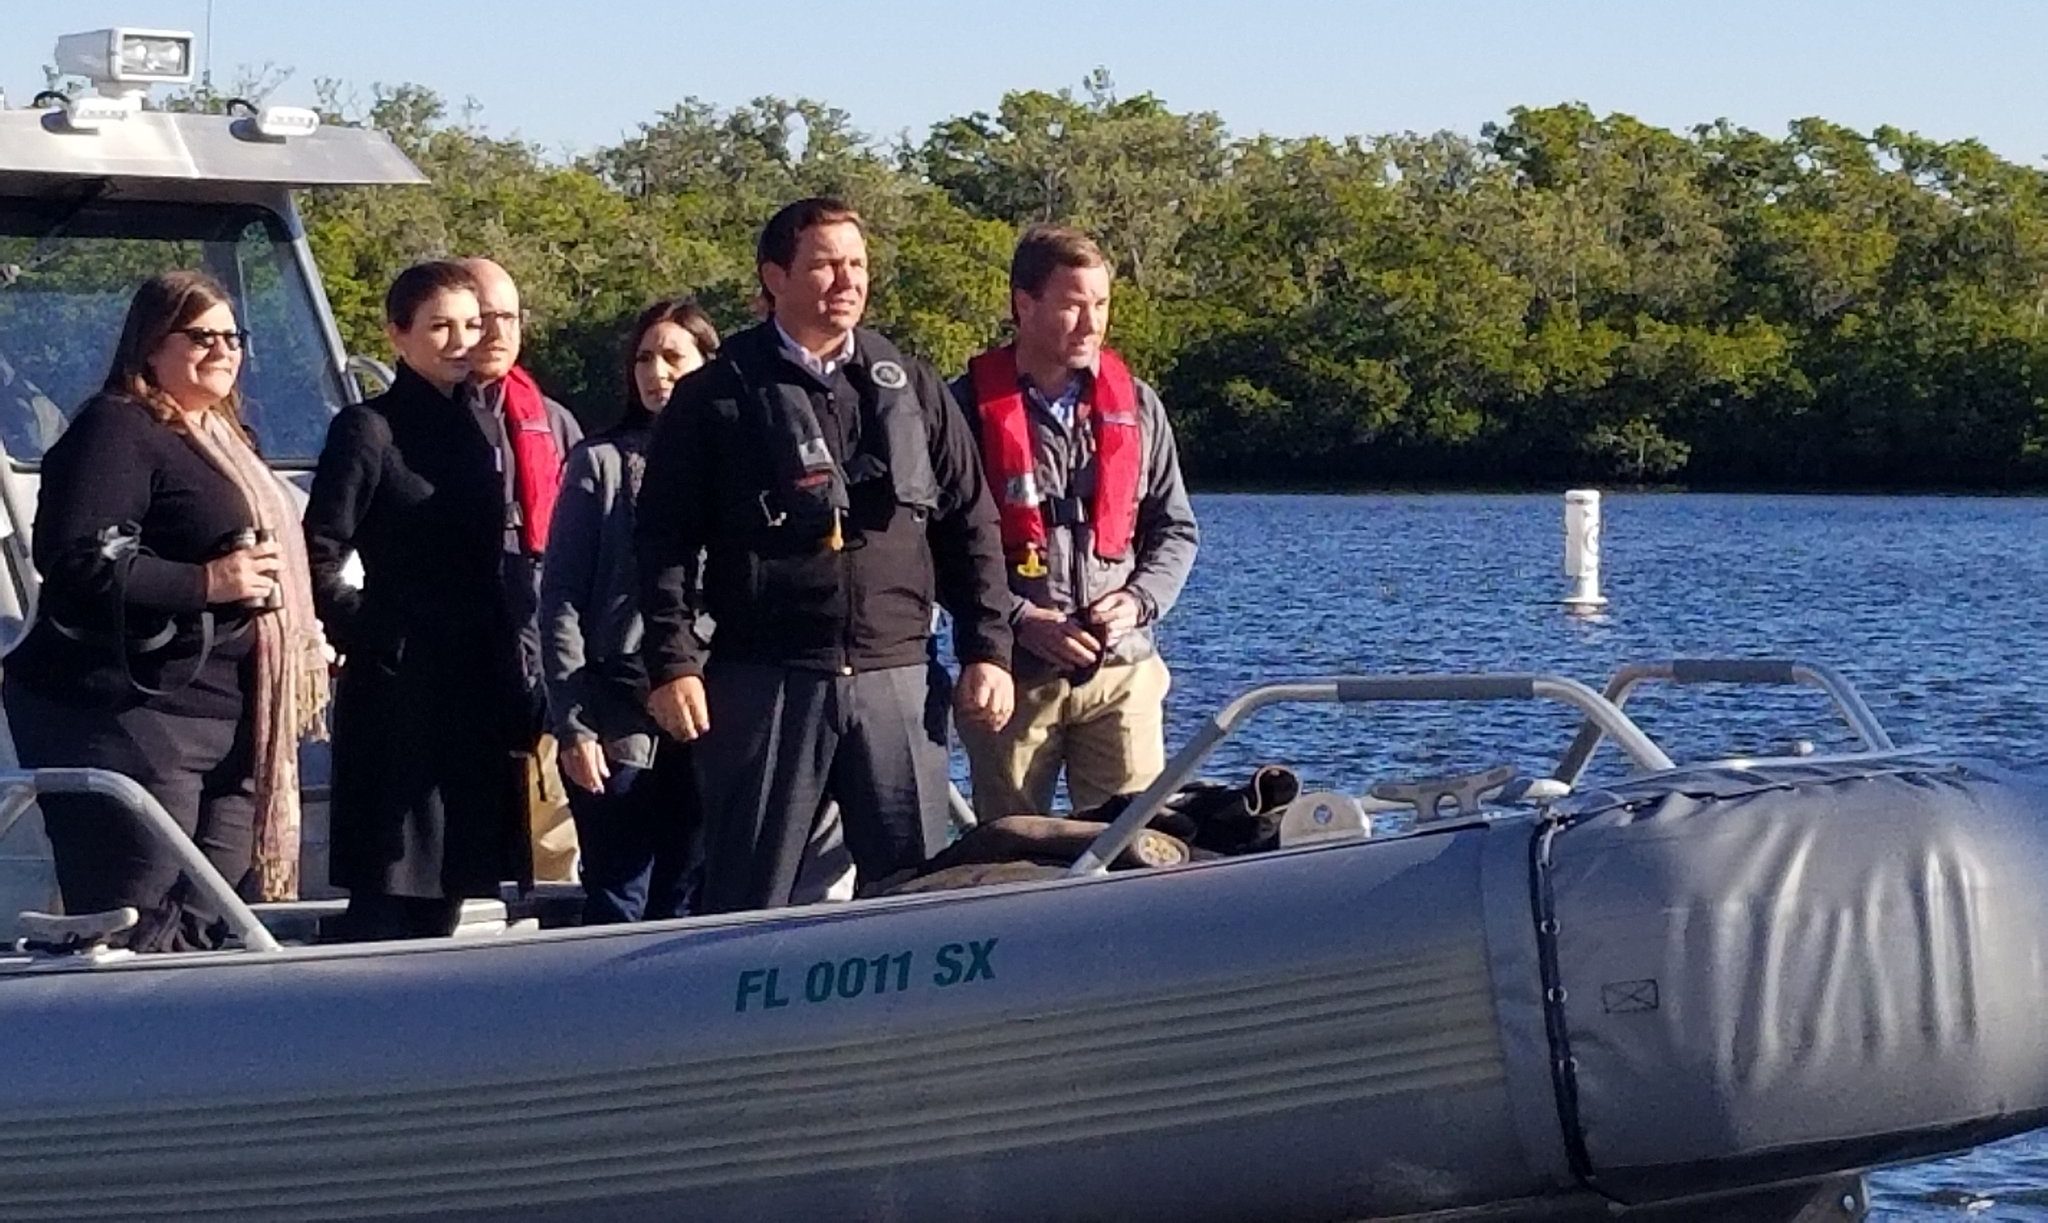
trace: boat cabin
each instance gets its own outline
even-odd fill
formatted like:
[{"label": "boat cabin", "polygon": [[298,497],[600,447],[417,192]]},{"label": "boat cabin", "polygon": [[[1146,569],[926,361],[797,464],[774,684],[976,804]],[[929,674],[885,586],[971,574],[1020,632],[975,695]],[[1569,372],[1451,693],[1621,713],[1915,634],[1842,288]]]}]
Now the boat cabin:
[{"label": "boat cabin", "polygon": [[[203,268],[227,286],[252,340],[241,381],[245,414],[269,463],[303,488],[334,413],[383,373],[374,362],[345,353],[292,194],[306,188],[423,184],[427,179],[381,131],[325,123],[311,111],[234,101],[225,115],[149,110],[144,96],[151,85],[190,83],[195,40],[184,32],[117,28],[65,36],[57,48],[58,69],[91,82],[79,92],[44,91],[23,108],[0,103],[0,571],[0,651],[17,642],[34,608],[37,580],[30,553],[40,458],[103,379],[130,295],[146,277],[175,268]],[[50,906],[55,890],[38,818],[31,809],[8,826],[0,817],[0,946],[12,942],[19,911]],[[308,750],[307,854],[307,880],[325,880],[324,744]],[[0,714],[0,765],[14,766],[13,742]]]}]

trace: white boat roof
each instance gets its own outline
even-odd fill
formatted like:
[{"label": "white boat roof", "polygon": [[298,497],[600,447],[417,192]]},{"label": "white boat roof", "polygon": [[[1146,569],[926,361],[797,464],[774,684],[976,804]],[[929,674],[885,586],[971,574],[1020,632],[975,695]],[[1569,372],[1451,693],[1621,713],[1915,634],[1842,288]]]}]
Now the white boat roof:
[{"label": "white boat roof", "polygon": [[428,180],[382,132],[371,129],[324,125],[305,135],[277,141],[256,136],[251,121],[218,115],[142,111],[90,133],[65,128],[59,112],[44,110],[0,110],[0,191],[44,187],[86,178],[252,184],[291,187],[421,184]]}]

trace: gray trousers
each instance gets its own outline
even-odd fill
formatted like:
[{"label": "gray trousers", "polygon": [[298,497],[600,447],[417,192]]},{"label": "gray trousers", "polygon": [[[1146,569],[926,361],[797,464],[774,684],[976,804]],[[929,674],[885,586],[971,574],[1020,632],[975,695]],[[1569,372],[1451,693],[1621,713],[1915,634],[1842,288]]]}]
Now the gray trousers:
[{"label": "gray trousers", "polygon": [[921,863],[944,844],[947,822],[947,705],[925,665],[843,675],[760,664],[714,660],[704,672],[711,726],[695,753],[704,812],[705,854],[700,912],[729,912],[789,905],[809,839],[830,804],[836,803],[859,881],[868,882]]}]

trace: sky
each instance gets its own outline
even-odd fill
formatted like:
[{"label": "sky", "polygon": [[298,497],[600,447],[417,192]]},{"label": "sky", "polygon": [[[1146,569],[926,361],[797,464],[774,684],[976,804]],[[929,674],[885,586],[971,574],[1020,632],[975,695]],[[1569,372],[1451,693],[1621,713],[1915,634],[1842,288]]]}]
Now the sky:
[{"label": "sky", "polygon": [[[1120,96],[1154,93],[1176,110],[1214,110],[1236,135],[1303,136],[1449,130],[1472,135],[1516,106],[1576,101],[1679,130],[1721,118],[1777,136],[1793,118],[1815,115],[1864,131],[1887,123],[1942,140],[1975,137],[2009,160],[2048,166],[2048,0],[1237,0],[1101,0],[1095,5],[998,4],[975,0],[779,0],[778,4],[647,0],[635,6],[563,0],[484,0],[455,7],[410,0],[212,0],[212,40],[198,54],[224,88],[243,70],[273,66],[293,73],[271,100],[310,103],[317,78],[337,78],[366,100],[373,84],[423,83],[457,104],[473,99],[483,126],[564,155],[616,142],[688,96],[726,108],[762,95],[807,96],[844,109],[874,137],[921,136],[936,120],[994,108],[1006,90],[1075,88],[1094,67],[1108,68]],[[0,87],[17,107],[39,90],[58,34],[116,24],[206,30],[208,0],[0,0]]]}]

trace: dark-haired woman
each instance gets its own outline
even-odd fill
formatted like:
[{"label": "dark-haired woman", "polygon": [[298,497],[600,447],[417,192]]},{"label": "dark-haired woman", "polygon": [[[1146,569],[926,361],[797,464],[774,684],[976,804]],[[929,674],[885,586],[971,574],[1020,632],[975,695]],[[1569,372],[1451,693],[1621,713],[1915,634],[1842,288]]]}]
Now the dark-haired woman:
[{"label": "dark-haired woman", "polygon": [[633,512],[655,419],[679,379],[705,364],[718,348],[718,333],[698,304],[688,299],[655,303],[635,320],[626,351],[626,406],[622,421],[573,449],[552,524],[541,580],[543,662],[549,713],[580,843],[585,925],[664,918],[686,913],[698,847],[698,807],[688,747],[665,737],[646,711],[647,677],[639,658],[642,624],[638,609]]},{"label": "dark-haired woman", "polygon": [[[144,282],[131,302],[106,382],[44,457],[33,548],[43,580],[34,627],[7,661],[1,691],[21,762],[27,767],[92,766],[127,773],[157,798],[228,882],[268,900],[296,894],[298,854],[297,748],[302,735],[317,731],[326,699],[326,665],[293,505],[240,426],[235,388],[246,339],[222,285],[200,272],[171,272]],[[141,918],[122,940],[134,951],[208,950],[228,935],[221,913],[180,871],[174,854],[117,802],[90,794],[48,794],[40,800],[65,908],[77,914],[133,906]]]},{"label": "dark-haired woman", "polygon": [[[496,450],[473,419],[468,356],[483,332],[477,282],[461,264],[435,260],[400,273],[385,297],[386,332],[397,357],[395,382],[385,394],[337,413],[319,459],[305,520],[317,605],[344,665],[335,702],[330,877],[351,896],[336,935],[349,940],[428,937],[452,933],[465,897],[495,897],[502,882],[528,872],[522,765],[530,717],[514,624],[499,571],[507,509]],[[360,589],[343,577],[351,552],[363,565]]]}]

